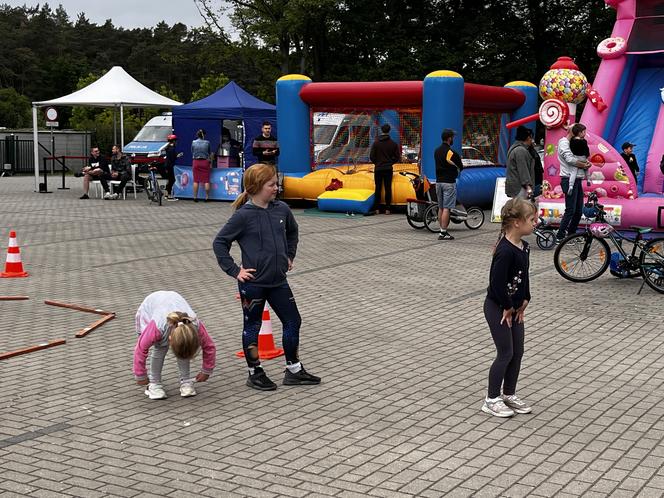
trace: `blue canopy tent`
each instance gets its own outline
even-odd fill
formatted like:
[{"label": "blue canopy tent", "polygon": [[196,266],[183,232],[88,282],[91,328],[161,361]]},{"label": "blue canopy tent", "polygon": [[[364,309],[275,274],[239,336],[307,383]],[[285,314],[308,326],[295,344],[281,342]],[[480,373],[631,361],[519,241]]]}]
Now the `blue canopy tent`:
[{"label": "blue canopy tent", "polygon": [[252,152],[252,143],[254,138],[260,135],[263,121],[271,121],[274,135],[276,131],[276,107],[261,100],[251,95],[232,81],[221,89],[205,98],[180,106],[173,108],[173,124],[174,132],[178,137],[178,152],[183,152],[183,157],[177,162],[191,166],[192,161],[190,144],[196,137],[197,130],[204,129],[206,133],[206,137],[210,142],[212,152],[216,151],[220,143],[223,120],[237,120],[243,122],[244,138],[243,148],[245,168],[257,162]]}]

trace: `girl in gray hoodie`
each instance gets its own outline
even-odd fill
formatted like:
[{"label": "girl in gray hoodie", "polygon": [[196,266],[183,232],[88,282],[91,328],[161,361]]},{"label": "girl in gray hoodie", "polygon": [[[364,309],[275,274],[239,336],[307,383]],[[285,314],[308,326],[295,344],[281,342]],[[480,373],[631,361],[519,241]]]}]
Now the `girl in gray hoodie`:
[{"label": "girl in gray hoodie", "polygon": [[[246,170],[243,177],[244,191],[233,204],[235,212],[217,235],[213,243],[213,249],[222,270],[237,280],[244,314],[243,348],[249,371],[247,386],[260,390],[275,390],[277,386],[267,376],[261,365],[258,352],[258,337],[262,321],[263,310],[266,302],[273,308],[283,325],[283,345],[287,361],[283,385],[297,385],[320,384],[320,378],[307,373],[298,358],[299,334],[301,318],[285,274],[292,268],[298,245],[298,226],[292,213],[286,204],[277,200],[278,186],[276,171],[273,165],[256,164]],[[229,253],[234,240],[240,245],[242,262],[239,267]]]}]

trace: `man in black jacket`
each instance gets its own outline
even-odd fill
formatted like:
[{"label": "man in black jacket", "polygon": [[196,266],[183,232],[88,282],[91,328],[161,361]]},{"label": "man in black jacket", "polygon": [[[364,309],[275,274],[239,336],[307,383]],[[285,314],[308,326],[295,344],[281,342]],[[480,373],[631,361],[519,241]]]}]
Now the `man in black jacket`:
[{"label": "man in black jacket", "polygon": [[384,187],[385,193],[385,214],[390,214],[392,194],[393,165],[398,162],[401,156],[399,145],[390,138],[389,133],[391,129],[390,124],[384,124],[381,128],[382,133],[372,145],[370,153],[370,160],[375,165],[374,170],[375,189],[374,206],[374,211],[378,211],[380,206],[381,194],[381,188]]},{"label": "man in black jacket", "polygon": [[442,131],[442,144],[435,150],[434,154],[436,169],[436,191],[439,208],[438,218],[440,225],[440,231],[438,240],[454,240],[454,237],[447,231],[450,221],[450,210],[456,207],[456,180],[458,176],[463,168],[461,158],[458,153],[450,148],[454,140],[455,132],[449,128]]},{"label": "man in black jacket", "polygon": [[118,199],[119,193],[123,192],[125,185],[131,178],[131,165],[127,156],[122,153],[120,146],[114,145],[112,148],[110,180],[115,181],[120,181],[117,192],[111,196],[109,192],[104,198],[107,199]]},{"label": "man in black jacket", "polygon": [[635,181],[636,181],[639,172],[639,168],[636,157],[633,152],[634,143],[626,142],[622,146],[622,151],[621,155],[626,162],[633,174]]}]

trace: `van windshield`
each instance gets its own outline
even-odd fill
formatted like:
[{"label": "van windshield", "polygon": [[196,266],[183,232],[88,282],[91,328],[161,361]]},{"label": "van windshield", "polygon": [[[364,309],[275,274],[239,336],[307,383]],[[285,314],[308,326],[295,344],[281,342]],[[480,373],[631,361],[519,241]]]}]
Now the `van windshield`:
[{"label": "van windshield", "polygon": [[167,142],[168,135],[172,133],[171,126],[144,126],[139,132],[136,136],[133,141],[141,142]]},{"label": "van windshield", "polygon": [[332,139],[337,128],[337,125],[314,125],[313,136],[313,144],[322,144],[327,145],[331,143]]}]

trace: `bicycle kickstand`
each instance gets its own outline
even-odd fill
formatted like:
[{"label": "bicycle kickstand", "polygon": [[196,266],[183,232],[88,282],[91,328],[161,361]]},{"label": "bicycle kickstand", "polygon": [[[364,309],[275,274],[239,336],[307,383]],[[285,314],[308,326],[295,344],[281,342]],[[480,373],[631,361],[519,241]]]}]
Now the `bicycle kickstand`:
[{"label": "bicycle kickstand", "polygon": [[646,282],[645,277],[642,281],[642,283],[637,293],[637,295],[640,295]]}]

